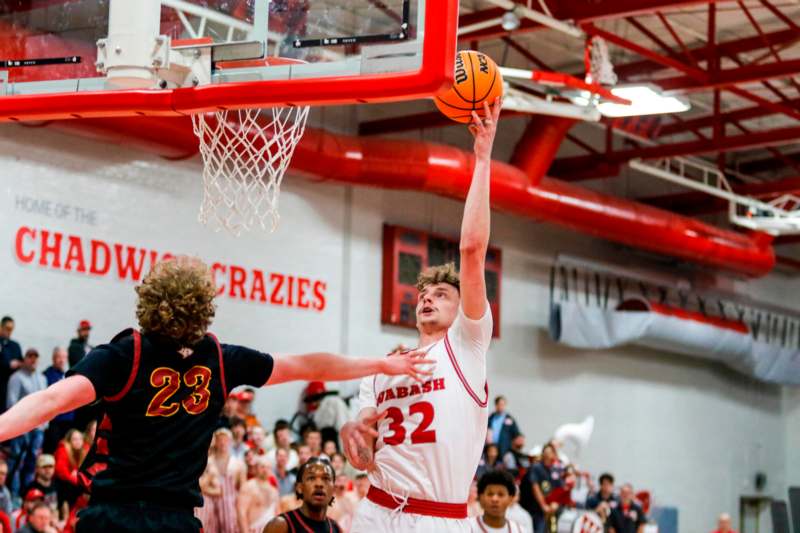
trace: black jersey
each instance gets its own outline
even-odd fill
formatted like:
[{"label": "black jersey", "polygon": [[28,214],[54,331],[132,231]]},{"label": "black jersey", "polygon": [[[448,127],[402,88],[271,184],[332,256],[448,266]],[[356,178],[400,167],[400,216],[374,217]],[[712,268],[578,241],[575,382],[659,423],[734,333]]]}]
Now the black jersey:
[{"label": "black jersey", "polygon": [[239,346],[221,345],[211,333],[195,346],[191,355],[184,357],[170,340],[126,330],[115,337],[110,343],[94,349],[68,373],[83,375],[90,380],[103,407],[103,413],[91,451],[81,468],[79,479],[91,492],[93,501],[126,502],[145,501],[167,507],[189,509],[203,505],[198,480],[206,466],[209,446],[229,390],[241,385],[262,386],[272,373],[273,363],[271,356]]},{"label": "black jersey", "polygon": [[335,521],[326,517],[324,521],[320,521],[314,520],[302,514],[298,509],[284,513],[278,516],[284,518],[289,526],[290,533],[341,533],[341,529]]}]

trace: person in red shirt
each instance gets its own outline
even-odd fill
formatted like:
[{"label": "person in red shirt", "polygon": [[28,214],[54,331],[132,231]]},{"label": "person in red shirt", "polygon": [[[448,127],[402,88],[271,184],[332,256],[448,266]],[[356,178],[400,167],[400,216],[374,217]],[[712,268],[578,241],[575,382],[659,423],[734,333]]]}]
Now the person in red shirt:
[{"label": "person in red shirt", "polygon": [[730,515],[726,513],[722,513],[718,519],[718,524],[717,529],[712,533],[737,533],[731,527],[731,519]]},{"label": "person in red shirt", "polygon": [[59,497],[59,505],[66,501],[70,509],[74,507],[75,502],[82,493],[78,479],[79,468],[89,451],[90,446],[85,441],[84,433],[76,429],[71,429],[59,444],[55,452],[55,475]]}]

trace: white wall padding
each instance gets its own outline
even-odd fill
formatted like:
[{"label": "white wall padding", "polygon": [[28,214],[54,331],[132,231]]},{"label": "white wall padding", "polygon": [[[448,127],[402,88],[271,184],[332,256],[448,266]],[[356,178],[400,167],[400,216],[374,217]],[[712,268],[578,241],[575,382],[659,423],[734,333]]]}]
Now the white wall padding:
[{"label": "white wall padding", "polygon": [[608,310],[567,301],[555,303],[551,306],[550,335],[554,340],[575,348],[604,349],[631,344],[723,363],[738,371],[763,381],[789,385],[800,385],[800,351],[761,341],[757,341],[749,334],[709,323],[662,313],[650,308],[643,311]]}]

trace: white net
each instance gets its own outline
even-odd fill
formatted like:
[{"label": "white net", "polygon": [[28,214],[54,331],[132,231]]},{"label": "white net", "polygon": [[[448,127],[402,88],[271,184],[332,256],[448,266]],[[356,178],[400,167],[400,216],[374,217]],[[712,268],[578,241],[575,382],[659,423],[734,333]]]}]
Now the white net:
[{"label": "white net", "polygon": [[200,141],[200,151],[204,165],[203,175],[204,191],[199,216],[201,222],[218,230],[224,228],[238,237],[242,232],[260,228],[265,231],[274,231],[279,221],[278,206],[281,182],[297,145],[304,132],[309,110],[308,106],[273,108],[269,110],[248,109],[192,115],[194,131]]},{"label": "white net", "polygon": [[611,61],[609,51],[605,40],[598,37],[593,37],[590,43],[590,70],[588,74],[591,76],[591,82],[606,86],[613,86],[617,84],[618,79]]}]

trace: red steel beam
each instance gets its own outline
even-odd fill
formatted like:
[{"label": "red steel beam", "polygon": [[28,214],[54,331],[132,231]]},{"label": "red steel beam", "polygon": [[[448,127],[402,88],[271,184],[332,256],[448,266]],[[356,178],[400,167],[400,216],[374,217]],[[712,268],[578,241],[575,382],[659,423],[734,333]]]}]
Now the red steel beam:
[{"label": "red steel beam", "polygon": [[800,127],[788,127],[736,136],[730,136],[715,140],[700,140],[640,148],[606,153],[599,156],[590,155],[564,158],[556,160],[550,170],[553,174],[569,181],[587,179],[586,175],[583,171],[587,169],[602,168],[610,170],[635,158],[649,159],[718,152],[727,152],[758,148],[769,146],[775,146],[800,140]]},{"label": "red steel beam", "polygon": [[765,64],[747,65],[739,68],[722,70],[715,76],[702,80],[696,75],[688,75],[654,81],[665,91],[693,92],[717,88],[724,88],[729,86],[777,78],[789,77],[800,73],[800,59],[795,60],[779,61]]},{"label": "red steel beam", "polygon": [[[744,53],[752,52],[764,48],[764,41],[776,47],[792,44],[800,40],[800,32],[791,30],[782,30],[764,34],[764,40],[758,36],[716,43],[717,51],[720,55],[729,57]],[[645,59],[615,66],[615,71],[622,81],[638,76],[645,75],[664,69],[664,65],[649,59]],[[706,44],[696,47],[692,47],[688,49],[698,62],[708,60],[709,54]]]}]

